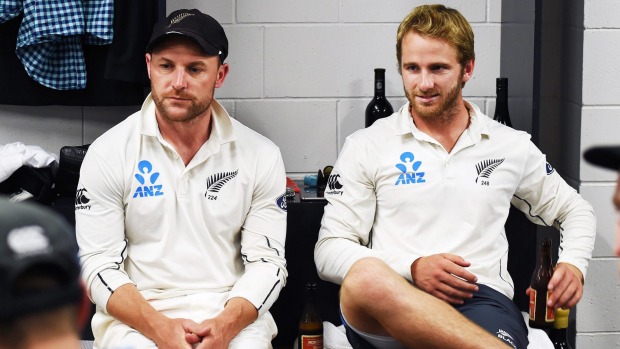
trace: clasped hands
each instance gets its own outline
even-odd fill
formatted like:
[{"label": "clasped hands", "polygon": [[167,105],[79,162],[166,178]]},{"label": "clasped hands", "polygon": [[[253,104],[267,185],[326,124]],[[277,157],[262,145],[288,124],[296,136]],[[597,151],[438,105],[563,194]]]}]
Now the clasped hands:
[{"label": "clasped hands", "polygon": [[178,319],[168,319],[165,324],[158,327],[158,334],[157,338],[153,338],[159,349],[227,349],[233,336],[227,336],[227,332],[219,322],[215,319],[209,319],[199,323],[186,319],[176,318]]},{"label": "clasped hands", "polygon": [[[414,283],[417,287],[434,296],[451,304],[458,305],[463,304],[466,299],[472,298],[474,293],[478,291],[477,277],[466,269],[472,264],[457,255],[443,253],[418,258],[411,266],[411,273]],[[566,263],[559,263],[555,268],[551,279],[548,288],[551,293],[548,301],[548,305],[555,308],[561,307],[567,309],[576,305],[583,295],[583,277],[580,271],[573,265]],[[529,289],[525,292],[529,295]]]}]

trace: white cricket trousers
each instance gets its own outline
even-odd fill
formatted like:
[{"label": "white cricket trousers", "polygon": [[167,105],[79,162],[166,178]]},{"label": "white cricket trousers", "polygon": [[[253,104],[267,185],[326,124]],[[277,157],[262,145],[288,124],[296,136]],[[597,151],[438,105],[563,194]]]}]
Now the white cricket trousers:
[{"label": "white cricket trousers", "polygon": [[[156,310],[171,318],[183,318],[190,319],[198,323],[206,319],[214,317],[222,311],[228,295],[227,291],[226,293],[201,293],[171,298],[151,300],[149,302]],[[92,327],[95,340],[93,349],[157,349],[155,343],[134,329],[117,320],[98,307],[97,311],[92,320]],[[267,312],[239,333],[229,345],[229,349],[272,349],[271,340],[277,335],[277,327],[271,314]]]}]

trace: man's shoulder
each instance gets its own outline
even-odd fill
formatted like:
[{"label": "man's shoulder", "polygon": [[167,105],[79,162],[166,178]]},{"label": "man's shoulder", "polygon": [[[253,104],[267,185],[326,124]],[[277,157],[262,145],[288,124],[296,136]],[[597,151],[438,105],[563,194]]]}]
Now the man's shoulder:
[{"label": "man's shoulder", "polygon": [[119,149],[124,150],[131,141],[132,138],[139,136],[140,132],[139,126],[140,124],[140,113],[137,112],[130,115],[119,123],[106,131],[94,140],[90,146],[88,152],[107,152],[111,150]]},{"label": "man's shoulder", "polygon": [[356,144],[356,147],[385,148],[387,144],[391,144],[391,142],[399,142],[401,135],[407,132],[401,129],[402,117],[398,111],[389,116],[376,120],[371,126],[359,129],[353,132],[346,137],[346,142]]},{"label": "man's shoulder", "polygon": [[528,132],[521,130],[516,129],[512,127],[505,125],[485,116],[484,117],[488,119],[486,120],[489,134],[492,139],[498,140],[504,143],[510,143],[506,140],[521,142],[525,142],[529,143],[531,136]]}]

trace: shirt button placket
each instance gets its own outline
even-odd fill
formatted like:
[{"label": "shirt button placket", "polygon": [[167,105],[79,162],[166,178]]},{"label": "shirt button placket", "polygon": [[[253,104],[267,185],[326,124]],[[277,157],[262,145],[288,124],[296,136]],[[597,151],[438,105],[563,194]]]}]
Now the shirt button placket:
[{"label": "shirt button placket", "polygon": [[178,185],[179,198],[180,197],[182,198],[187,196],[188,187],[187,174],[184,174],[180,177]]},{"label": "shirt button placket", "polygon": [[445,176],[444,178],[449,181],[453,181],[456,177],[456,173],[454,164],[451,156],[449,156],[445,159],[444,164],[445,172]]}]

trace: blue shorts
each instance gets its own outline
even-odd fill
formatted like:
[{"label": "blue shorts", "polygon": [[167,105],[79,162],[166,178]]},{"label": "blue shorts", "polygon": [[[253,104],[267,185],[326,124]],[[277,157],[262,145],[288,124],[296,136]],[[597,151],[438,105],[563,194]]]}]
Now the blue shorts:
[{"label": "blue shorts", "polygon": [[[474,294],[473,298],[466,300],[464,304],[454,307],[465,316],[486,330],[504,341],[515,349],[526,349],[529,343],[528,338],[528,330],[521,313],[517,306],[507,297],[501,293],[485,285],[478,284],[480,290]],[[372,335],[354,329],[349,325],[341,314],[341,317],[346,330],[347,338],[354,349],[377,349],[397,347],[396,341],[392,338]]]}]

